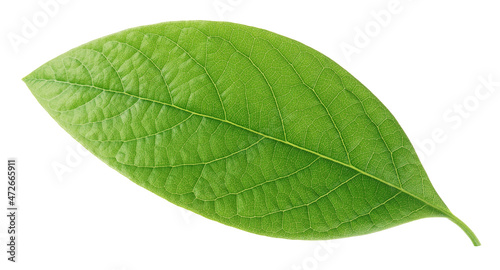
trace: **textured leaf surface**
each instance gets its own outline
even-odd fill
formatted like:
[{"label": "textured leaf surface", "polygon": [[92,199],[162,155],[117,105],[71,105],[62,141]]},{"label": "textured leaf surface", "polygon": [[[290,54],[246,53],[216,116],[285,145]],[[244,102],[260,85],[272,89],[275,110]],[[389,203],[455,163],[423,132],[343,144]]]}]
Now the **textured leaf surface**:
[{"label": "textured leaf surface", "polygon": [[138,184],[176,204],[219,222],[262,235],[295,239],[330,239],[369,233],[425,217],[448,217],[466,231],[476,245],[480,243],[467,226],[451,214],[432,186],[409,140],[392,115],[374,95],[346,71],[324,55],[294,40],[260,29],[236,24],[219,22],[187,21],[165,23],[126,30],[85,44],[46,63],[24,79],[40,103],[60,125],[89,150],[109,165]]}]

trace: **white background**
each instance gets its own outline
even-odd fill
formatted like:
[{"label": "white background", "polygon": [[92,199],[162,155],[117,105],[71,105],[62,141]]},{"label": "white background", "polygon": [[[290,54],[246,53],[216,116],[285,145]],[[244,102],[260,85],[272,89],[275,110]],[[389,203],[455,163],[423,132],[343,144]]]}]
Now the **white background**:
[{"label": "white background", "polygon": [[[6,260],[6,214],[0,214],[0,269],[107,269],[111,270],[154,269],[498,269],[500,249],[499,209],[500,97],[500,1],[412,1],[408,0],[318,1],[209,0],[205,1],[127,1],[67,0],[48,16],[41,4],[51,0],[2,1],[0,5],[0,110],[1,116],[0,163],[5,164],[8,157],[18,158],[19,180],[19,223],[18,264]],[[367,86],[394,114],[416,147],[434,186],[452,211],[475,231],[483,245],[475,248],[458,227],[446,219],[424,219],[374,234],[325,242],[284,240],[255,235],[211,221],[186,211],[139,187],[92,156],[81,153],[77,143],[56,124],[35,100],[21,78],[50,59],[85,42],[131,27],[161,22],[190,19],[225,20],[264,28],[300,41],[322,52],[340,64]],[[490,93],[481,88],[481,77],[497,83]],[[37,31],[30,35],[22,32],[23,26],[35,20]],[[0,206],[6,203],[6,176],[2,176]],[[391,12],[383,27],[373,15]],[[341,48],[352,45],[356,52],[350,56]],[[371,35],[360,45],[360,32]],[[21,45],[11,41],[13,37],[22,39]],[[467,108],[460,115],[458,109],[465,103]],[[441,137],[433,139],[432,133],[443,133]],[[66,168],[63,173],[53,167]]]}]

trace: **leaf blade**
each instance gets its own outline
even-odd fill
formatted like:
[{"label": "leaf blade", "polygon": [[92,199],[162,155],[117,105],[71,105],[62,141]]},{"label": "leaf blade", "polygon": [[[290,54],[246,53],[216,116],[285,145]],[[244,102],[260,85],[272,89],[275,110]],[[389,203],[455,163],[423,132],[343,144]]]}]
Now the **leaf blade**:
[{"label": "leaf blade", "polygon": [[457,221],[433,189],[408,139],[393,116],[373,94],[342,68],[322,54],[296,41],[259,29],[235,24],[193,21],[168,23],[127,30],[94,41],[68,52],[44,65],[25,79],[32,92],[56,121],[86,147],[109,165],[139,184],[174,203],[226,224],[259,234],[296,239],[327,239],[368,233],[427,216],[444,216]]}]

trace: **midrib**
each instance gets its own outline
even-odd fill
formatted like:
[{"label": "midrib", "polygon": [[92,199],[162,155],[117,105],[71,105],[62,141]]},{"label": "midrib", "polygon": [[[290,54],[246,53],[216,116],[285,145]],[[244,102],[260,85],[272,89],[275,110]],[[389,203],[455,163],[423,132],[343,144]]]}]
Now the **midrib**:
[{"label": "midrib", "polygon": [[24,78],[24,82],[31,81],[40,81],[71,85],[97,89],[102,91],[125,95],[141,100],[159,104],[170,107],[189,113],[203,117],[226,123],[228,124],[264,137],[290,146],[315,155],[322,158],[354,170],[362,174],[378,181],[386,185],[396,189],[416,199],[442,213],[453,221],[456,217],[449,211],[430,203],[423,199],[407,191],[401,187],[392,184],[378,177],[371,174],[351,165],[306,148],[299,146],[288,141],[281,140],[252,129],[240,125],[226,120],[196,112],[191,111],[175,105],[134,95],[129,93],[106,89],[100,87],[56,80],[38,79],[32,79]]}]

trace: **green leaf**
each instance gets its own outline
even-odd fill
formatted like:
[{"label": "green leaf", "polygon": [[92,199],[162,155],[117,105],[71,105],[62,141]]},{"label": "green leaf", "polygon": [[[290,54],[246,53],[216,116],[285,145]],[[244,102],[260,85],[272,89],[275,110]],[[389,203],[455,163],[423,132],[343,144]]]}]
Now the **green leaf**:
[{"label": "green leaf", "polygon": [[256,234],[293,239],[331,239],[371,233],[425,217],[446,217],[461,227],[477,246],[479,241],[468,227],[452,214],[433,188],[409,140],[393,116],[375,96],[350,74],[326,56],[296,41],[261,29],[225,22],[184,21],[164,23],[130,29],[98,39],[74,49],[48,62],[23,79],[40,103],[63,128],[97,157],[139,185],[176,204],[206,217]]}]

